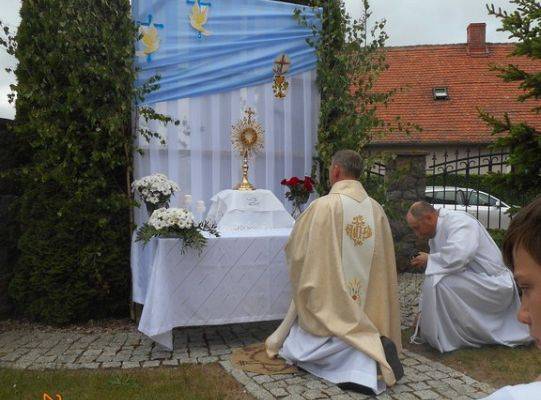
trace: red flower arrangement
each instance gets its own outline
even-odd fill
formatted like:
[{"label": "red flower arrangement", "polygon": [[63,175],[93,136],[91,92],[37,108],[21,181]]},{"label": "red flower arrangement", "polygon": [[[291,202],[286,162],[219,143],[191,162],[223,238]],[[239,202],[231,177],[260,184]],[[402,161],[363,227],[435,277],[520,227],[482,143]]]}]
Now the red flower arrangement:
[{"label": "red flower arrangement", "polygon": [[294,211],[300,211],[300,207],[308,201],[310,195],[314,190],[314,182],[311,177],[305,176],[303,180],[295,176],[289,179],[282,179],[281,184],[288,187],[289,191],[285,193],[286,198],[293,202]]}]

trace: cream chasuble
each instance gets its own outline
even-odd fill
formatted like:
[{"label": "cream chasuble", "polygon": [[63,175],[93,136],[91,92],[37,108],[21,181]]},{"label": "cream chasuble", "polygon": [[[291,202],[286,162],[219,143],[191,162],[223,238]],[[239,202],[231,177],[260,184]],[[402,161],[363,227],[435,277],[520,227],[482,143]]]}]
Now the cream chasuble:
[{"label": "cream chasuble", "polygon": [[399,309],[397,295],[397,281],[393,242],[388,221],[380,205],[368,197],[360,182],[351,180],[336,182],[329,194],[313,202],[297,221],[286,248],[286,252],[293,292],[293,300],[285,319],[280,326],[266,341],[267,354],[272,357],[277,355],[295,322],[305,331],[315,336],[337,338],[376,361],[380,367],[384,381],[389,387],[395,383],[395,377],[384,355],[380,334],[389,337],[401,352]]}]

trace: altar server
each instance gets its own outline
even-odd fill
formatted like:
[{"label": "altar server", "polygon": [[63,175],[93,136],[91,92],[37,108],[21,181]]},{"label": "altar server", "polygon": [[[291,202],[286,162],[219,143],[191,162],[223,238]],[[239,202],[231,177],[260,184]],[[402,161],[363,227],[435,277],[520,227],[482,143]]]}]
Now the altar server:
[{"label": "altar server", "polygon": [[[362,159],[355,151],[343,150],[334,155],[329,171],[332,188],[329,194],[314,201],[296,222],[286,248],[293,298],[289,311],[281,325],[266,341],[267,354],[272,357],[277,355],[313,374],[347,389],[370,393],[379,393],[395,383],[401,367],[397,352],[401,352],[401,343],[396,269],[393,242],[387,218],[381,206],[368,196],[361,183],[356,180],[362,173]],[[390,339],[384,339],[385,349],[391,348],[387,359],[380,335]],[[377,379],[380,371],[382,378]]]},{"label": "altar server", "polygon": [[[537,347],[541,350],[541,196],[533,202],[520,211],[513,219],[507,231],[503,246],[504,261],[514,270],[514,275],[522,293],[522,303],[518,315],[518,319],[529,326],[530,334],[533,338]],[[541,375],[535,382],[519,385],[503,387],[485,400],[536,400],[541,399]]]},{"label": "altar server", "polygon": [[512,346],[530,342],[527,326],[517,321],[516,314],[520,306],[518,291],[511,272],[504,264],[501,253],[494,241],[480,222],[468,213],[446,209],[435,210],[432,205],[425,202],[416,202],[410,209],[407,215],[407,222],[419,238],[429,238],[430,254],[421,253],[411,261],[413,267],[426,267],[421,302],[421,315],[418,323],[421,338],[441,352],[446,352],[467,346],[478,347],[484,344],[497,344]]}]

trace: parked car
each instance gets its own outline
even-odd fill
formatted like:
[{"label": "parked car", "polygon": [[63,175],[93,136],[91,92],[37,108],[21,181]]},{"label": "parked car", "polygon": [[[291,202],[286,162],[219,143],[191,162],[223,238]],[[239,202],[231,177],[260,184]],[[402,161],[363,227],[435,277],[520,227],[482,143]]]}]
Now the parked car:
[{"label": "parked car", "polygon": [[426,201],[432,204],[436,209],[441,208],[449,208],[455,210],[465,211],[477,218],[486,228],[495,229],[507,229],[510,222],[509,210],[510,206],[499,199],[482,191],[470,188],[435,186],[426,187],[425,196]]}]

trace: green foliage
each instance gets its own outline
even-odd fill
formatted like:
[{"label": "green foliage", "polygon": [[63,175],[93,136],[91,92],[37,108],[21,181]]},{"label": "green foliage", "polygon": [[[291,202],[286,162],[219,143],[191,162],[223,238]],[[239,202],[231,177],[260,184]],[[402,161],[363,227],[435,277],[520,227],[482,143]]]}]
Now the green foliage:
[{"label": "green foliage", "polygon": [[24,164],[28,154],[23,152],[23,146],[19,143],[11,132],[10,128],[11,124],[6,120],[0,120],[0,316],[7,316],[11,308],[7,296],[7,286],[12,277],[14,265],[18,256],[17,243],[17,239],[19,235],[19,231],[15,216],[17,211],[15,207],[17,196],[21,193],[19,182],[16,176],[8,176],[3,172]]},{"label": "green foliage", "polygon": [[[126,315],[129,302],[129,250],[131,231],[131,200],[130,186],[132,173],[133,135],[131,127],[133,106],[147,94],[158,87],[158,76],[139,88],[134,87],[136,71],[133,67],[134,44],[138,31],[131,19],[131,8],[128,0],[98,0],[91,2],[80,0],[32,0],[21,3],[21,22],[15,39],[0,22],[3,32],[0,44],[19,60],[15,73],[18,83],[11,88],[17,93],[16,116],[12,137],[27,157],[1,176],[7,179],[16,179],[22,190],[17,205],[17,227],[21,233],[18,241],[19,255],[9,287],[9,293],[19,313],[33,319],[58,324],[106,316]],[[158,120],[165,123],[178,122],[143,107],[141,114],[144,118]],[[147,139],[158,136],[154,131],[140,132]]]},{"label": "green foliage", "polygon": [[501,250],[503,243],[503,241],[505,236],[506,230],[498,229],[489,229],[488,231],[490,235]]},{"label": "green foliage", "polygon": [[173,238],[181,239],[180,242],[181,247],[180,251],[183,255],[189,247],[197,250],[200,255],[207,243],[207,238],[200,233],[204,231],[217,237],[221,236],[220,235],[215,224],[208,221],[202,221],[201,223],[193,225],[189,228],[166,228],[158,229],[147,223],[142,225],[137,232],[137,241],[143,241],[145,245],[154,237]]},{"label": "green foliage", "polygon": [[[523,122],[514,122],[506,113],[502,119],[480,110],[480,117],[492,128],[493,134],[506,134],[496,141],[495,148],[509,149],[509,158],[508,163],[513,170],[508,174],[504,174],[494,177],[494,184],[501,189],[510,188],[522,194],[527,202],[541,192],[541,133],[535,128]],[[500,9],[496,10],[493,5],[487,7],[490,14],[495,16],[501,20],[503,26],[498,30],[509,32],[510,37],[519,40],[512,54],[516,56],[524,56],[534,60],[541,60],[541,3],[533,0],[511,0],[517,7],[516,11],[509,13]],[[506,66],[494,66],[493,69],[499,72],[502,79],[507,82],[517,82],[524,92],[517,100],[522,102],[530,99],[538,100],[541,96],[541,71],[528,72],[510,64]],[[539,114],[541,107],[537,106],[531,112]]]},{"label": "green foliage", "polygon": [[364,148],[375,136],[395,130],[410,130],[414,125],[401,122],[399,117],[392,126],[379,118],[376,113],[378,106],[386,105],[398,89],[385,92],[375,91],[375,84],[379,75],[388,68],[385,59],[384,44],[388,37],[384,31],[385,21],[377,21],[370,29],[368,22],[371,12],[367,0],[362,1],[364,11],[360,20],[352,20],[345,10],[344,1],[314,0],[310,4],[315,7],[322,7],[317,23],[310,23],[300,10],[296,10],[296,16],[301,23],[312,28],[316,39],[308,41],[315,49],[318,57],[317,74],[317,81],[321,96],[321,103],[317,143],[316,147],[319,179],[317,189],[320,194],[328,192],[328,166],[334,153],[342,149],[352,149],[362,153]]}]

